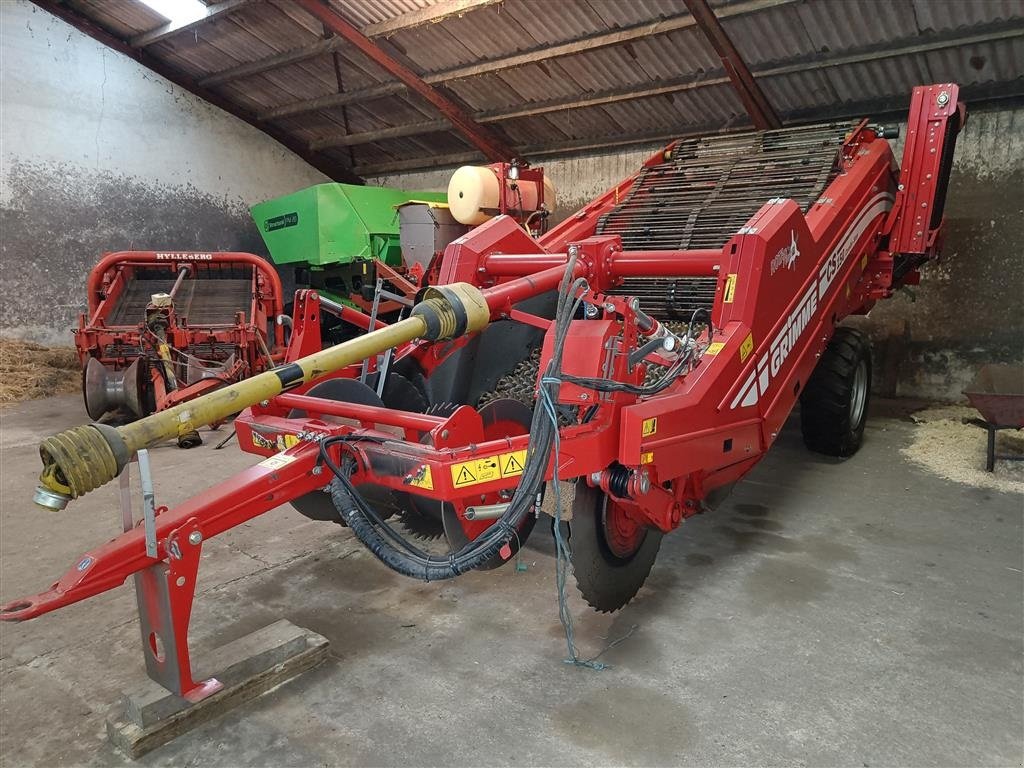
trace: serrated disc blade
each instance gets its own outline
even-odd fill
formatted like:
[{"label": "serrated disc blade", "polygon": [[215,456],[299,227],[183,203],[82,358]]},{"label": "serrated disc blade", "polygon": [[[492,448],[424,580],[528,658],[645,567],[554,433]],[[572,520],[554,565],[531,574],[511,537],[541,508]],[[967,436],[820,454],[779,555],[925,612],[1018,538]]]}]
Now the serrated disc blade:
[{"label": "serrated disc blade", "polygon": [[650,572],[661,544],[662,532],[647,527],[638,534],[631,552],[627,554],[622,541],[616,539],[613,522],[608,515],[610,502],[602,491],[587,486],[581,481],[577,486],[569,529],[570,558],[579,591],[590,606],[599,611],[607,612],[618,610],[628,603],[640,589]]}]

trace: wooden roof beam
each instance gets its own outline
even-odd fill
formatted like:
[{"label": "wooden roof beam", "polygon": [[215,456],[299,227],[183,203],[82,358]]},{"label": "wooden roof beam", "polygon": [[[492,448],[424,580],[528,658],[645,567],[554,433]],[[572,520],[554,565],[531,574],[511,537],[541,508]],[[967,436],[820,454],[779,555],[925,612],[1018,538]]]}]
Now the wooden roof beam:
[{"label": "wooden roof beam", "polygon": [[[342,38],[332,38],[222,70],[199,80],[201,86],[208,87],[255,75],[337,51],[345,45]],[[366,37],[372,38],[390,35],[400,31],[439,22],[453,16],[460,16],[480,8],[497,4],[504,0],[451,0],[443,3],[412,11],[393,18],[371,24],[361,30]],[[397,83],[399,92],[405,89]]]},{"label": "wooden roof beam", "polygon": [[[425,76],[424,81],[431,85],[440,84],[453,80],[501,71],[542,60],[546,60],[634,41],[653,35],[663,34],[696,26],[692,16],[686,14],[586,37],[563,44],[543,47],[539,49],[464,66]],[[344,44],[337,38],[237,66],[202,78],[198,84],[208,87],[306,60],[338,49]],[[723,7],[719,12],[723,18],[743,15],[797,2],[797,0],[748,0]],[[266,120],[342,105],[341,103],[330,103],[325,106],[314,106],[318,99],[283,105],[260,114]],[[386,96],[404,92],[405,88],[401,83],[387,83],[375,86],[375,90],[386,90]]]},{"label": "wooden roof beam", "polygon": [[695,22],[720,58],[740,99],[751,118],[755,128],[762,129],[777,128],[781,127],[781,121],[754,78],[742,57],[726,33],[721,23],[705,0],[683,0]]},{"label": "wooden roof beam", "polygon": [[129,45],[134,48],[143,48],[161,41],[171,36],[187,30],[193,29],[210,21],[217,17],[231,12],[244,5],[248,4],[252,0],[224,0],[206,7],[205,15],[193,20],[185,22],[179,21],[171,21],[153,29],[130,38]]},{"label": "wooden roof beam", "polygon": [[[883,48],[873,45],[830,58],[819,56],[809,58],[805,56],[753,71],[758,78],[776,77],[801,72],[820,71],[849,65],[1013,39],[1024,37],[1024,25],[1000,25],[985,32],[967,35],[943,35],[933,39],[923,38],[921,42],[912,45]],[[595,94],[578,99],[534,103],[515,109],[475,113],[474,118],[478,123],[487,124],[514,119],[640,99],[729,84],[730,78],[724,75],[699,78],[668,80],[647,88],[628,87]],[[426,121],[358,133],[324,137],[311,143],[311,149],[322,149],[338,146],[352,146],[393,138],[413,136],[438,130],[439,121]]]},{"label": "wooden roof beam", "polygon": [[376,45],[358,29],[328,6],[317,0],[295,0],[301,7],[326,26],[331,32],[345,39],[376,64],[401,81],[407,87],[434,106],[466,140],[483,153],[489,161],[512,160],[516,155],[515,150],[491,131],[478,123],[457,104],[427,83],[415,72]]},{"label": "wooden roof beam", "polygon": [[144,66],[187,91],[253,126],[274,139],[315,168],[336,181],[363,185],[364,180],[340,162],[309,150],[305,143],[277,128],[261,124],[254,114],[216,94],[199,87],[190,77],[148,54],[142,49],[132,47],[130,43],[113,35],[88,18],[79,14],[58,0],[32,0],[33,3],[87,35]]},{"label": "wooden roof beam", "polygon": [[448,0],[445,2],[404,13],[396,17],[373,23],[365,27],[362,31],[365,36],[372,38],[390,35],[399,31],[442,21],[453,16],[460,16],[472,11],[485,7],[497,4],[504,0]]}]

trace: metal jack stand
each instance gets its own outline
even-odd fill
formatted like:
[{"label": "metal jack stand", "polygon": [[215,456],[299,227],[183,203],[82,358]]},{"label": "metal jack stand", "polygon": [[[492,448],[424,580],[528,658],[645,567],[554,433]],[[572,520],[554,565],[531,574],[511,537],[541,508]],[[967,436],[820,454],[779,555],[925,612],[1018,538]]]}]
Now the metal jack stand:
[{"label": "metal jack stand", "polygon": [[[120,495],[123,527],[126,532],[143,525],[147,557],[162,559],[134,574],[144,658],[149,679],[127,693],[106,719],[109,740],[133,759],[281,684],[318,664],[327,657],[328,643],[323,636],[281,620],[213,651],[203,660],[208,669],[217,670],[217,675],[194,680],[188,645],[188,631],[204,534],[193,517],[162,540],[157,539],[156,518],[167,509],[156,506],[148,452],[142,449],[120,475]],[[131,464],[137,464],[142,494],[142,519],[135,522],[132,511]]]},{"label": "metal jack stand", "polygon": [[[146,668],[150,678],[190,703],[195,703],[222,689],[223,685],[213,678],[198,682],[193,680],[187,638],[203,537],[196,520],[192,518],[183,526],[171,532],[165,543],[165,559],[133,575],[135,587]],[[156,516],[167,508],[156,508],[148,451],[142,450],[131,460],[138,465],[142,495],[143,517],[147,556],[157,559],[159,550],[156,535]],[[120,494],[123,528],[126,533],[135,526],[132,509],[129,465],[120,475]]]}]

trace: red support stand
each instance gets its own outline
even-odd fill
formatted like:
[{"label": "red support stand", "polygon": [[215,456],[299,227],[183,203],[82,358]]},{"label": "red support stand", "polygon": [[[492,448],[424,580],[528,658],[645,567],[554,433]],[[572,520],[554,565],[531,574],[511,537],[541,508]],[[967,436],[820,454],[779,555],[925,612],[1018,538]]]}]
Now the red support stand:
[{"label": "red support stand", "polygon": [[[197,682],[193,680],[188,644],[188,631],[203,539],[203,535],[196,518],[192,517],[168,535],[163,549],[168,558],[133,574],[134,579],[144,657],[148,676],[170,691],[194,704],[222,689],[222,684],[214,678]],[[147,550],[155,557],[157,550],[155,518],[167,508],[156,509],[147,451],[143,450],[137,454],[143,498],[143,508]],[[126,532],[134,528],[131,505],[129,466],[122,474],[121,487],[122,519]]]}]

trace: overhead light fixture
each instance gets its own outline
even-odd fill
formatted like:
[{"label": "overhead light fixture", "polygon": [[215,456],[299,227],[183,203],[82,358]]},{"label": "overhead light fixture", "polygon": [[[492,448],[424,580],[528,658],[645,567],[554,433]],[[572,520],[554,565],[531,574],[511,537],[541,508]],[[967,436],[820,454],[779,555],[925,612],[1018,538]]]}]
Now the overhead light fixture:
[{"label": "overhead light fixture", "polygon": [[165,18],[170,22],[176,24],[187,24],[198,20],[207,15],[207,7],[199,0],[139,0],[145,5]]}]

